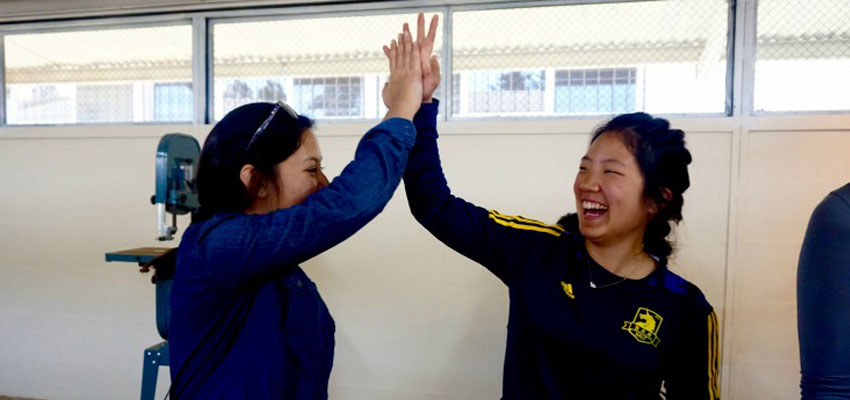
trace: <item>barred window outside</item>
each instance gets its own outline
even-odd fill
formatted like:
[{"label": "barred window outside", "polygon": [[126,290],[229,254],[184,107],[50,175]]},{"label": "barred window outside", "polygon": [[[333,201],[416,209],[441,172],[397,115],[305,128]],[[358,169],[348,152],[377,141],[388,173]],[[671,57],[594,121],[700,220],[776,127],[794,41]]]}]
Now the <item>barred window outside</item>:
[{"label": "barred window outside", "polygon": [[273,103],[279,100],[287,101],[287,82],[283,79],[271,77],[242,77],[230,79],[221,79],[217,88],[223,92],[217,93],[215,97],[219,99],[225,108],[231,110],[243,105],[255,102],[268,102]]},{"label": "barred window outside", "polygon": [[635,99],[636,95],[636,68],[619,68],[617,69],[561,70],[555,72],[555,112],[568,114],[575,113],[621,113],[630,112],[636,109]]},{"label": "barred window outside", "polygon": [[174,83],[158,83],[154,85],[154,121],[188,121],[192,120],[193,106],[193,98],[192,82],[176,82]]},{"label": "barred window outside", "polygon": [[324,78],[295,78],[294,83],[296,98],[295,107],[302,112],[317,118],[344,117],[363,117],[363,109],[362,105],[363,91],[363,77],[326,77]]},{"label": "barred window outside", "polygon": [[844,0],[759,0],[757,15],[757,35],[753,108],[757,112],[813,111],[850,110],[850,52],[850,1]]},{"label": "barred window outside", "polygon": [[[596,115],[640,111],[667,114],[723,113],[727,107],[728,0],[672,0],[465,10],[451,12],[452,65],[435,97],[451,96],[451,118]],[[8,124],[126,123],[131,122],[189,122],[193,120],[192,29],[188,21],[160,26],[88,29],[4,35],[5,62],[6,118]],[[379,119],[385,111],[380,92],[386,79],[386,61],[379,46],[398,33],[401,22],[415,22],[415,14],[386,14],[382,15],[279,18],[260,21],[214,20],[209,33],[213,40],[212,119],[249,102],[287,100],[301,112],[319,119]],[[850,73],[850,1],[759,0],[752,111],[765,112],[850,110]],[[434,54],[442,55],[442,34],[438,35]]]},{"label": "barred window outside", "polygon": [[74,31],[4,35],[5,59],[6,107],[7,124],[26,124],[121,123],[134,122],[187,122],[192,120],[193,98],[184,91],[163,89],[168,85],[191,82],[192,32],[190,24],[133,28],[80,30]]},{"label": "barred window outside", "polygon": [[[218,120],[235,107],[248,102],[286,100],[298,112],[314,118],[330,120],[380,119],[386,111],[381,98],[381,91],[389,66],[381,48],[399,33],[403,22],[409,22],[415,31],[416,14],[388,14],[386,15],[326,17],[295,19],[276,19],[261,21],[217,21],[212,24],[213,50],[213,96],[214,118]],[[278,99],[272,99],[259,95],[258,86],[270,81],[277,82],[283,90]],[[438,35],[434,49],[435,54],[440,54],[442,47],[442,35]],[[247,85],[233,94],[229,86],[241,81]]]},{"label": "barred window outside", "polygon": [[467,106],[463,107],[464,99],[461,100],[461,110],[467,110],[469,114],[488,113],[519,113],[530,114],[544,111],[543,101],[545,85],[545,72],[538,70],[519,70],[515,71],[478,71],[461,73],[461,82],[468,81],[467,85],[461,84],[460,92],[466,94]]},{"label": "barred window outside", "polygon": [[459,11],[452,14],[452,71],[455,75],[453,91],[458,91],[459,104],[452,104],[453,115],[460,117],[591,115],[643,111],[654,113],[723,113],[726,109],[726,88],[729,3],[725,0],[673,0],[594,4],[585,4]]}]

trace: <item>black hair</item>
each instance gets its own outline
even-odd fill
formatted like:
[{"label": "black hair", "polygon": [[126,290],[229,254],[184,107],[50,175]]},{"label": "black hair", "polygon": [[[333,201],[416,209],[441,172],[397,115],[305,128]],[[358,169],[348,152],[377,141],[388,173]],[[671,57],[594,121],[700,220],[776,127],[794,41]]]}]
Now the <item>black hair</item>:
[{"label": "black hair", "polygon": [[[624,142],[636,159],[644,180],[644,198],[654,202],[658,206],[658,211],[649,222],[643,237],[643,247],[646,252],[660,258],[667,259],[673,252],[674,242],[666,240],[671,231],[671,222],[677,224],[682,220],[683,194],[690,185],[688,166],[692,160],[691,154],[685,145],[684,132],[678,129],[670,129],[669,121],[640,112],[617,116],[595,130],[592,135],[590,143],[595,142],[603,133],[617,134]],[[569,231],[578,233],[578,216],[574,212],[561,217],[557,223]],[[671,195],[668,200],[664,195],[664,189],[669,190]]]},{"label": "black hair", "polygon": [[[244,212],[250,205],[262,185],[268,182],[277,182],[274,166],[290,157],[300,146],[304,132],[313,126],[314,121],[304,116],[294,117],[285,112],[278,111],[263,133],[256,138],[249,152],[247,147],[255,132],[270,114],[275,105],[271,103],[251,103],[239,107],[231,111],[215,125],[205,140],[201,153],[198,170],[197,181],[200,209],[193,215],[192,222],[203,221],[220,212]],[[256,172],[247,188],[240,179],[240,170],[246,164],[252,164]]]}]

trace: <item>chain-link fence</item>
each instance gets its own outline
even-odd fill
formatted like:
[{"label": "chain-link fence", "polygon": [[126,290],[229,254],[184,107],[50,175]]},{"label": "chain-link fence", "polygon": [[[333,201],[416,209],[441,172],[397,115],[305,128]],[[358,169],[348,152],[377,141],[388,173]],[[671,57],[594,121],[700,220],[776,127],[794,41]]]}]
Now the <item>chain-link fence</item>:
[{"label": "chain-link fence", "polygon": [[[451,18],[451,69],[444,65],[444,83],[435,96],[450,103],[450,116],[464,118],[511,116],[561,116],[613,114],[638,110],[668,114],[722,113],[727,110],[729,64],[729,0],[669,0],[544,6],[494,9],[490,6],[466,7],[443,16],[434,51],[441,56],[445,18]],[[192,26],[185,24],[118,29],[113,28],[4,35],[5,61],[6,119],[9,124],[46,124],[116,122],[193,121]],[[300,112],[321,119],[379,119],[386,110],[379,94],[387,76],[387,64],[380,48],[398,33],[403,22],[415,25],[415,13],[347,16],[280,16],[270,20],[214,19],[209,32],[213,45],[211,113],[215,121],[234,108],[250,102],[286,100]],[[850,0],[759,0],[757,4],[757,40],[753,108],[758,111],[848,110],[850,104],[850,36]]]},{"label": "chain-link fence", "polygon": [[850,110],[850,51],[850,0],[759,0],[757,14],[757,50],[755,68],[754,107],[756,111]]},{"label": "chain-link fence", "polygon": [[452,61],[453,65],[453,114],[460,117],[477,117],[515,115],[541,116],[610,114],[641,110],[660,113],[721,113],[725,111],[729,3],[725,0],[673,0],[462,11],[453,13]]},{"label": "chain-link fence", "polygon": [[[274,102],[283,98],[299,112],[319,119],[378,119],[386,110],[381,99],[381,90],[387,78],[388,64],[381,48],[400,33],[404,22],[409,23],[415,36],[416,31],[416,14],[390,14],[383,15],[237,22],[221,22],[213,24],[214,62],[213,71],[214,83],[213,96],[214,114],[216,121],[233,108],[248,103],[257,101]],[[442,51],[442,34],[438,34],[434,48],[435,55]]]},{"label": "chain-link fence", "polygon": [[193,107],[192,84],[192,30],[190,25],[178,25],[124,29],[90,30],[32,34],[13,34],[4,36],[7,122],[11,124],[38,124],[152,122],[191,121]]}]

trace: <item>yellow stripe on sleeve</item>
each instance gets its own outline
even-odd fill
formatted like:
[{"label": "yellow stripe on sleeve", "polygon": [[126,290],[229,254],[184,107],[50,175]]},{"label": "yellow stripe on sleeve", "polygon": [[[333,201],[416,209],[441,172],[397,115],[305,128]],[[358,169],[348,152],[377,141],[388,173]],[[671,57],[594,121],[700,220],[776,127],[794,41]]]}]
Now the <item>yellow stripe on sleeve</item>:
[{"label": "yellow stripe on sleeve", "polygon": [[554,227],[540,223],[540,225],[527,223],[515,220],[506,219],[497,215],[498,214],[491,211],[488,216],[492,220],[501,225],[512,228],[523,230],[535,231],[549,234],[558,237],[562,234],[562,229],[560,230]]},{"label": "yellow stripe on sleeve", "polygon": [[555,231],[562,233],[564,232],[564,228],[559,225],[552,225],[536,220],[522,217],[518,216],[509,215],[505,215],[495,210],[490,210],[490,218],[496,219],[497,218],[503,221],[508,222],[515,222],[521,224],[530,225]]},{"label": "yellow stripe on sleeve", "polygon": [[713,310],[707,317],[708,333],[708,374],[709,394],[711,400],[719,399],[719,386],[718,382],[719,358],[718,333],[717,326],[717,319],[716,314]]},{"label": "yellow stripe on sleeve", "polygon": [[565,232],[564,228],[559,225],[552,225],[536,220],[526,218],[519,216],[507,216],[502,214],[495,210],[490,210],[491,215],[506,221],[512,221],[534,225],[540,227],[551,229],[558,231],[562,233]]}]

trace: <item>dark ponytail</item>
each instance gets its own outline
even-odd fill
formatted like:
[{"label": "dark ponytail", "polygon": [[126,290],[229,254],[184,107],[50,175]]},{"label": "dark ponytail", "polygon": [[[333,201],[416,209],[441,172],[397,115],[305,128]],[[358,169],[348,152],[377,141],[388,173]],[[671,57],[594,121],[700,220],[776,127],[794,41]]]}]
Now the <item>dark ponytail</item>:
[{"label": "dark ponytail", "polygon": [[568,232],[579,233],[579,224],[578,217],[577,213],[569,213],[559,218],[558,222],[557,220],[557,225],[559,225],[565,229]]}]

